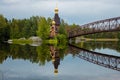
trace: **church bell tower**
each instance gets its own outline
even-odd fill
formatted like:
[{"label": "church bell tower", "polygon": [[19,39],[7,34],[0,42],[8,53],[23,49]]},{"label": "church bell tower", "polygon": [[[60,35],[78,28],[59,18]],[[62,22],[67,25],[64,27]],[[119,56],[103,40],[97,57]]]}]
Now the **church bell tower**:
[{"label": "church bell tower", "polygon": [[59,11],[57,7],[57,5],[54,11],[55,13],[54,18],[52,22],[52,24],[50,30],[50,38],[54,38],[58,32],[59,31],[60,23],[60,18],[58,14],[58,10]]},{"label": "church bell tower", "polygon": [[60,25],[60,18],[58,14],[59,9],[58,9],[57,5],[54,11],[55,11],[54,19],[56,28],[56,33],[58,33]]}]

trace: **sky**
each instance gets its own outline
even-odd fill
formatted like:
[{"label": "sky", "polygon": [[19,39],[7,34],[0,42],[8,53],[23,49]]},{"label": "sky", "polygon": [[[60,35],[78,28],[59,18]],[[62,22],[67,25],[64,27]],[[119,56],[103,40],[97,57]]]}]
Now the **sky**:
[{"label": "sky", "polygon": [[40,16],[49,17],[53,18],[54,16],[54,8],[56,7],[56,3],[59,9],[59,14],[60,18],[66,20],[64,21],[70,24],[76,23],[77,24],[82,25],[87,23],[92,22],[109,18],[117,17],[120,16],[120,0],[0,0],[0,14],[4,15],[6,18],[10,19],[14,18],[18,19],[29,18],[32,16]]},{"label": "sky", "polygon": [[[120,78],[120,72],[107,68],[94,64],[91,63],[79,58],[76,55],[76,57],[69,54],[65,57],[64,58],[64,59],[60,61],[60,64],[58,68],[58,75],[55,76],[54,73],[54,67],[52,63],[53,62],[48,62],[43,66],[38,65],[40,64],[30,62],[29,60],[15,59],[8,58],[3,64],[0,64],[0,80],[119,80]],[[4,79],[1,79],[1,74],[3,75]]]}]

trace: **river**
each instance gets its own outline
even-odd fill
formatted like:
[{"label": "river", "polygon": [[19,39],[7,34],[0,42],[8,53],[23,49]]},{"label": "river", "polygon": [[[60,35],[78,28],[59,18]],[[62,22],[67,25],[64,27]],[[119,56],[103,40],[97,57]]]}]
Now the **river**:
[{"label": "river", "polygon": [[0,80],[119,80],[120,78],[120,57],[120,42],[83,42],[72,45],[47,45],[42,44],[39,46],[21,45],[13,44],[0,44]]}]

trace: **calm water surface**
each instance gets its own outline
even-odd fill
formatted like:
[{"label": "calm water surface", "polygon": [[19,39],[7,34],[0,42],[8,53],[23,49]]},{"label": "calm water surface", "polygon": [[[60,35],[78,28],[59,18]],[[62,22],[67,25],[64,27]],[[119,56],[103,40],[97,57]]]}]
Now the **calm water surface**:
[{"label": "calm water surface", "polygon": [[[79,57],[78,56],[78,55],[83,53],[82,50],[80,50],[70,46],[65,46],[57,45],[59,46],[47,45],[41,45],[36,47],[28,45],[22,45],[4,44],[0,44],[0,80],[120,80],[120,71],[115,70],[108,68],[95,64],[92,63]],[[75,44],[75,45],[85,49],[97,52],[103,53],[108,55],[112,55],[120,57],[120,47],[119,42],[84,42],[86,43],[81,43]]]}]

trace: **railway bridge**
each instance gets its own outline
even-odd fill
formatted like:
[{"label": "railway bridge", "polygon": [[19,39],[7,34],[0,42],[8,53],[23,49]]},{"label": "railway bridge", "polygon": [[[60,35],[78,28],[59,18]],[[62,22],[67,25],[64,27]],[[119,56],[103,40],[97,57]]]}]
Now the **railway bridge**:
[{"label": "railway bridge", "polygon": [[103,20],[97,21],[90,23],[82,25],[79,27],[77,27],[73,29],[68,32],[68,39],[76,37],[85,35],[98,33],[105,32],[111,32],[120,31],[120,17],[114,17],[116,18],[112,18]]}]

